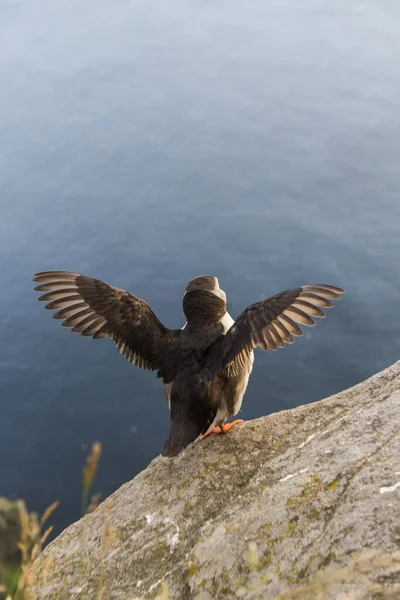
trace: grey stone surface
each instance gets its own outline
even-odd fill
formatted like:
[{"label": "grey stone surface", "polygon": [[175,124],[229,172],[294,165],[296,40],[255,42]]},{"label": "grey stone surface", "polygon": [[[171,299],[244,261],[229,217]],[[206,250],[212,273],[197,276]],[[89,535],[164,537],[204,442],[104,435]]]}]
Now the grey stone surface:
[{"label": "grey stone surface", "polygon": [[230,433],[194,443],[175,459],[157,457],[148,468],[102,503],[96,511],[69,527],[48,547],[35,564],[35,584],[30,593],[41,600],[96,600],[102,587],[101,600],[127,600],[156,597],[164,585],[168,587],[169,598],[206,600],[216,598],[400,598],[400,366],[399,362],[357,386],[319,402],[275,414],[237,426]]}]

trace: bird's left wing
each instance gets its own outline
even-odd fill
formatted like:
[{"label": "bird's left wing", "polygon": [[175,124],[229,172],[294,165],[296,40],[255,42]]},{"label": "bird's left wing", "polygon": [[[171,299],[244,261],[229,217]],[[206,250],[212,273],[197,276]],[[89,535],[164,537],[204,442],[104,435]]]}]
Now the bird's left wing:
[{"label": "bird's left wing", "polygon": [[107,337],[111,338],[125,358],[138,367],[147,370],[158,370],[163,367],[163,360],[167,352],[167,348],[179,333],[179,331],[167,329],[158,319],[147,302],[122,289],[110,285],[99,280],[80,274],[62,271],[50,271],[36,274],[33,280],[40,284],[34,290],[45,293],[38,299],[47,302],[46,308],[59,310],[53,317],[63,321],[63,325],[84,336],[90,336],[96,339]]},{"label": "bird's left wing", "polygon": [[294,341],[293,337],[302,336],[302,331],[299,325],[311,326],[315,324],[312,317],[322,317],[326,316],[320,308],[329,308],[333,306],[331,299],[337,299],[344,293],[342,289],[334,286],[319,284],[314,284],[288,290],[249,306],[241,313],[227,333],[219,337],[209,349],[203,360],[203,369],[200,374],[207,380],[213,380],[217,374],[234,375],[238,373],[253,349],[259,347],[264,350],[274,350]]}]

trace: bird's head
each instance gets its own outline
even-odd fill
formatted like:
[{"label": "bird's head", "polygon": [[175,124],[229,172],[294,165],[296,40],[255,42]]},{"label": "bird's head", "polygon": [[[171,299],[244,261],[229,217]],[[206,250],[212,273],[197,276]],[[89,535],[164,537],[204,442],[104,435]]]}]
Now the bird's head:
[{"label": "bird's head", "polygon": [[218,278],[213,276],[197,276],[190,281],[187,285],[183,299],[183,308],[188,324],[200,326],[212,325],[219,322],[226,312],[226,294],[219,286]]},{"label": "bird's head", "polygon": [[189,281],[186,287],[185,293],[191,292],[195,290],[202,290],[211,293],[220,298],[226,302],[226,294],[219,286],[219,282],[217,277],[213,276],[198,276]]}]

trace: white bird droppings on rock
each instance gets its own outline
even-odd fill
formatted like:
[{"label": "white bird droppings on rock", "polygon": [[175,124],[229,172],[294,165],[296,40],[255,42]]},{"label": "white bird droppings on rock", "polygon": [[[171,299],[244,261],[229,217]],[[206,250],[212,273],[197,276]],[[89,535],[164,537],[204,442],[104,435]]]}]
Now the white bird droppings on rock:
[{"label": "white bird droppings on rock", "polygon": [[385,487],[381,487],[379,491],[382,494],[394,492],[397,488],[400,488],[400,482],[397,482],[397,483],[391,486]]},{"label": "white bird droppings on rock", "polygon": [[314,433],[309,436],[308,437],[305,441],[301,443],[298,447],[300,449],[302,448],[315,438],[315,433]]},{"label": "white bird droppings on rock", "polygon": [[153,521],[154,519],[154,514],[147,514],[146,516],[145,514],[146,521],[149,526]]},{"label": "white bird droppings on rock", "polygon": [[304,473],[308,471],[308,468],[304,468],[296,473],[290,474],[284,477],[279,480],[280,482],[284,482],[300,474]]}]

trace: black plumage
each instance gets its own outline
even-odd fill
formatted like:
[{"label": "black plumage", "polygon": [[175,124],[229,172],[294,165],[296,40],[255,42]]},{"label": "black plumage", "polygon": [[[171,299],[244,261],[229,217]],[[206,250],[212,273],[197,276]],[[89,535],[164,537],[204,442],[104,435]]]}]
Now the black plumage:
[{"label": "black plumage", "polygon": [[331,299],[339,298],[344,290],[330,285],[309,285],[286,291],[247,307],[234,322],[226,310],[226,295],[219,287],[218,278],[210,276],[198,277],[189,282],[182,300],[186,323],[183,329],[169,329],[160,322],[147,302],[122,289],[111,286],[99,280],[75,273],[59,271],[37,273],[33,280],[39,284],[34,290],[45,293],[38,299],[45,302],[47,309],[57,310],[53,317],[63,321],[62,325],[71,328],[73,332],[96,339],[109,337],[130,362],[142,369],[157,371],[157,376],[163,381],[170,412],[170,430],[162,454],[169,456],[176,455],[195,439],[212,431],[214,425],[224,427],[225,420],[239,411],[253,365],[253,351],[257,346],[264,350],[273,350],[293,342],[293,337],[303,335],[299,325],[314,326],[313,317],[325,317],[321,309],[333,307]]}]

